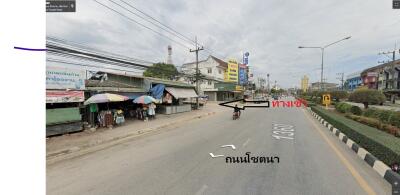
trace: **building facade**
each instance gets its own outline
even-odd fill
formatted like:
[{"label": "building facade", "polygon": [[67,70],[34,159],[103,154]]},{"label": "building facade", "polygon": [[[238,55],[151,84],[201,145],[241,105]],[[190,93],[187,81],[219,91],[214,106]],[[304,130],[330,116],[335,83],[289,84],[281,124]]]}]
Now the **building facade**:
[{"label": "building facade", "polygon": [[303,92],[307,92],[309,87],[308,84],[309,86],[309,78],[305,75],[304,75],[301,80],[301,89]]},{"label": "building facade", "polygon": [[[338,84],[334,83],[330,83],[324,82],[323,85],[324,90],[330,91],[331,90],[337,90],[338,88]],[[321,82],[314,82],[316,83],[311,83],[310,90],[313,91],[317,91],[321,89]]]},{"label": "building facade", "polygon": [[361,72],[357,72],[347,75],[345,83],[345,89],[349,91],[353,91],[358,88],[358,87],[362,85],[363,81],[361,77]]},{"label": "building facade", "polygon": [[[209,95],[209,100],[213,101],[217,101],[217,95],[218,89],[215,83],[224,82],[226,73],[228,68],[228,63],[211,55],[206,59],[198,62],[199,72],[207,78],[201,81],[199,92],[200,95]],[[181,68],[181,72],[187,75],[195,75],[196,65],[195,61],[190,63],[183,64]],[[195,85],[195,79],[186,76],[178,79],[185,82],[189,84]]]}]

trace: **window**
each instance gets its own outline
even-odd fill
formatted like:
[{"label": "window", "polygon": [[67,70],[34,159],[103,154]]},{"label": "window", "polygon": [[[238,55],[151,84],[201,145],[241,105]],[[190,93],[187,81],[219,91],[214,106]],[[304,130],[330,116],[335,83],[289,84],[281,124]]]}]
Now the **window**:
[{"label": "window", "polygon": [[218,68],[218,73],[221,74],[223,72],[219,69]]},{"label": "window", "polygon": [[212,68],[208,68],[207,70],[208,74],[211,74],[212,72]]},{"label": "window", "polygon": [[208,81],[208,85],[212,85],[212,81]]}]

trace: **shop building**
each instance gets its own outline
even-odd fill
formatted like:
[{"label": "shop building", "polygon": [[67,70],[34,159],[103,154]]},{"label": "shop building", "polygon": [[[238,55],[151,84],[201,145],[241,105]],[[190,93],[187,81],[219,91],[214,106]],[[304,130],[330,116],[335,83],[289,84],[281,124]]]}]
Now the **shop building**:
[{"label": "shop building", "polygon": [[149,91],[150,95],[157,99],[161,100],[161,104],[157,106],[156,112],[162,114],[171,114],[183,112],[187,112],[191,111],[194,106],[196,102],[195,100],[198,96],[193,85],[178,81],[162,80],[164,79],[152,78],[146,77],[144,81],[145,81],[145,85],[147,90]]},{"label": "shop building", "polygon": [[56,67],[48,66],[46,69],[46,136],[50,136],[67,133],[75,132],[83,130],[82,114],[84,109],[83,104],[84,100],[85,80],[86,75],[85,71],[75,69]]},{"label": "shop building", "polygon": [[344,88],[349,91],[353,91],[362,85],[362,83],[361,72],[357,72],[347,75]]},{"label": "shop building", "polygon": [[[217,101],[217,96],[224,96],[222,92],[218,91],[216,84],[224,81],[224,76],[226,71],[228,67],[228,63],[211,55],[205,60],[199,61],[198,65],[200,73],[206,77],[200,84],[199,95],[208,97],[208,101]],[[191,62],[189,63],[183,64],[181,68],[181,72],[187,75],[194,75],[196,68],[196,62]],[[192,85],[195,86],[195,81],[193,77],[189,77],[186,76],[181,78],[179,80]]]}]

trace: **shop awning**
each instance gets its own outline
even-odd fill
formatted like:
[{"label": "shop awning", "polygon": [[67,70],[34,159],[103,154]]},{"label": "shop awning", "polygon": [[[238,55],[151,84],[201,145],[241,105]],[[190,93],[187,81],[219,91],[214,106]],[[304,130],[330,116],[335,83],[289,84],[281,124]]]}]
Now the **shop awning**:
[{"label": "shop awning", "polygon": [[167,87],[164,89],[177,99],[182,98],[187,98],[198,97],[194,89],[186,88],[177,88],[171,87]]}]

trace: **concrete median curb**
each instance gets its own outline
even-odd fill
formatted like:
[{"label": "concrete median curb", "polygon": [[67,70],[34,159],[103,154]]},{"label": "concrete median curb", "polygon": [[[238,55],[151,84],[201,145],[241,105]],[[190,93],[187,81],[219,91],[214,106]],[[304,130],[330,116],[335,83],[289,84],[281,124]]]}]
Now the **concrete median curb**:
[{"label": "concrete median curb", "polygon": [[175,121],[160,125],[155,127],[147,128],[131,133],[125,135],[103,140],[98,140],[78,147],[78,146],[61,150],[46,154],[46,161],[47,165],[50,165],[60,161],[74,158],[97,151],[119,144],[134,138],[136,138],[146,134],[160,130],[167,127],[186,122],[191,120],[198,119],[212,115],[216,114],[216,112],[208,112],[188,118]]},{"label": "concrete median curb", "polygon": [[400,194],[400,175],[391,170],[386,164],[379,160],[365,149],[361,147],[352,140],[350,139],[343,133],[341,131],[330,124],[317,114],[310,109],[312,108],[308,108],[308,111],[310,111],[311,115],[315,117],[319,122],[330,130],[338,139],[344,143],[353,151],[372,168],[384,179],[392,185],[392,194]]}]

